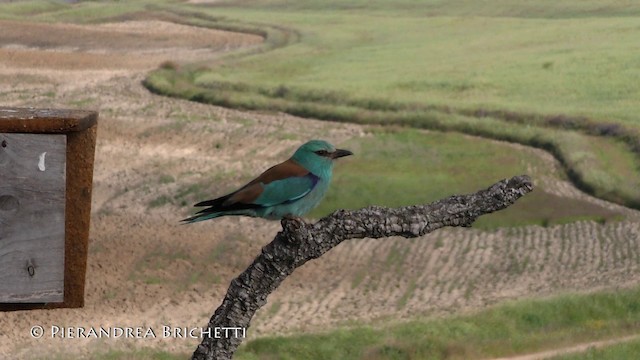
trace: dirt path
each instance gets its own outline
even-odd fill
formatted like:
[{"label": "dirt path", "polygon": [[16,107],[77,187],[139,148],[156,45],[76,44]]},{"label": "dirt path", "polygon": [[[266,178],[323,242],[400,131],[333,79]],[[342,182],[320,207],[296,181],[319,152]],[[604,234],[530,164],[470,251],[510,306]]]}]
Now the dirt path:
[{"label": "dirt path", "polygon": [[[34,25],[34,32],[21,38],[20,24],[0,23],[0,103],[10,106],[89,108],[100,110],[85,308],[0,314],[0,358],[33,358],[32,349],[38,348],[44,358],[60,353],[88,359],[93,352],[158,346],[167,351],[192,352],[197,339],[111,340],[31,338],[28,331],[33,325],[79,327],[120,326],[203,326],[221,299],[231,279],[246,266],[279,229],[279,223],[234,217],[183,228],[176,223],[189,213],[186,203],[228,190],[285,157],[302,142],[310,138],[324,138],[338,144],[352,137],[369,136],[363,126],[305,119],[279,114],[248,113],[152,95],[140,85],[146,71],[165,61],[204,59],[240,46],[256,46],[256,38],[159,22],[137,22],[96,26]],[[319,261],[311,261],[288,278],[257,315],[248,336],[322,329],[338,324],[389,318],[408,319],[420,314],[441,314],[478,309],[506,299],[549,295],[561,291],[582,291],[635,285],[640,267],[640,227],[637,213],[581,194],[567,182],[551,176],[545,178],[569,197],[583,197],[596,204],[625,211],[629,219],[616,223],[579,222],[546,228],[530,227],[485,232],[474,229],[446,229],[419,239],[355,240],[341,244]],[[540,150],[530,149],[532,155],[545,159],[539,173],[553,174],[561,169],[552,157]],[[68,35],[75,46],[69,49],[57,38]]]},{"label": "dirt path", "polygon": [[589,342],[563,348],[546,351],[530,354],[509,357],[497,358],[492,360],[542,360],[554,357],[576,353],[585,352],[591,349],[597,349],[609,346],[623,343],[638,340],[640,340],[640,335],[637,334],[618,338],[600,341]]}]

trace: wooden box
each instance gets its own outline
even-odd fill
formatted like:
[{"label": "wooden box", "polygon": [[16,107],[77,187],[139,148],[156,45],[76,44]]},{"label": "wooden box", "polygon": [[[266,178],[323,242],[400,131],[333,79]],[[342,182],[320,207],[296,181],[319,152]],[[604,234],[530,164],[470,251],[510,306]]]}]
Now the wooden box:
[{"label": "wooden box", "polygon": [[11,310],[58,307],[80,307],[84,305],[84,291],[90,218],[93,167],[98,113],[92,111],[0,107],[0,310]]}]

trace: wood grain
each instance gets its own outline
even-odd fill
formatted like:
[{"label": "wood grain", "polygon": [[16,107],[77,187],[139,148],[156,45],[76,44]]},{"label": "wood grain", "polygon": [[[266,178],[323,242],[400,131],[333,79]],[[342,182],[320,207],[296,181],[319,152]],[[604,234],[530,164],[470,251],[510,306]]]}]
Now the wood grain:
[{"label": "wood grain", "polygon": [[66,157],[66,135],[52,134],[34,134],[0,133],[0,302],[21,303],[63,302],[64,298],[65,210]]}]

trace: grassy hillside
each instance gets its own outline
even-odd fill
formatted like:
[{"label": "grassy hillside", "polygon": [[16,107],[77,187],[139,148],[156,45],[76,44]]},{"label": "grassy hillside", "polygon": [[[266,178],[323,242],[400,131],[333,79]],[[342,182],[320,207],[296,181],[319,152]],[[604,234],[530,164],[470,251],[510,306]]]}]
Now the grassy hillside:
[{"label": "grassy hillside", "polygon": [[297,115],[357,123],[396,124],[433,129],[452,130],[544,148],[552,152],[565,166],[570,177],[580,188],[597,196],[640,209],[639,171],[640,133],[636,118],[640,105],[636,100],[640,94],[639,50],[634,45],[640,31],[636,24],[640,6],[613,2],[572,2],[563,4],[497,1],[488,7],[472,1],[436,2],[370,2],[346,1],[340,2],[244,1],[219,3],[211,7],[197,7],[200,20],[209,16],[209,27],[222,19],[254,24],[275,24],[299,35],[296,42],[272,51],[258,52],[209,68],[204,64],[176,72],[168,68],[153,74],[146,81],[147,86],[156,92],[232,107],[280,111]]},{"label": "grassy hillside", "polygon": [[[467,108],[507,109],[533,113],[549,114],[562,113],[634,121],[638,108],[636,100],[640,94],[640,73],[638,69],[637,52],[632,50],[640,31],[635,17],[547,18],[519,18],[524,13],[537,10],[521,6],[526,2],[513,2],[490,6],[502,16],[484,15],[475,6],[465,10],[445,8],[439,9],[434,5],[422,8],[413,1],[411,6],[395,1],[378,3],[378,9],[346,1],[358,11],[334,7],[324,2],[303,7],[299,2],[281,2],[279,7],[257,5],[248,9],[244,1],[240,7],[218,6],[205,12],[212,15],[222,15],[247,21],[279,24],[299,30],[302,35],[301,43],[280,50],[246,58],[206,74],[199,74],[195,82],[202,85],[219,80],[276,87],[283,84],[290,87],[342,91],[359,98],[388,99],[398,102],[444,105]],[[536,2],[539,10],[546,6]],[[553,6],[545,10],[552,14]]]}]

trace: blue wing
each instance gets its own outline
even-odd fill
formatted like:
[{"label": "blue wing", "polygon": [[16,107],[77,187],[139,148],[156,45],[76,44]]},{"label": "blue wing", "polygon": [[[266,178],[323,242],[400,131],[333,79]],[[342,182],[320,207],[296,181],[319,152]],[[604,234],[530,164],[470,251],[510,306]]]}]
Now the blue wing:
[{"label": "blue wing", "polygon": [[308,194],[314,189],[320,178],[309,172],[307,175],[299,177],[292,177],[271,182],[263,186],[263,191],[252,203],[265,207],[283,204],[290,203],[302,198]]}]

